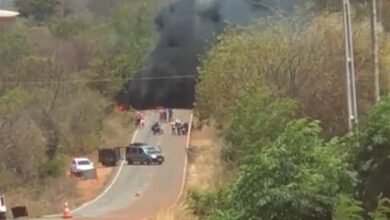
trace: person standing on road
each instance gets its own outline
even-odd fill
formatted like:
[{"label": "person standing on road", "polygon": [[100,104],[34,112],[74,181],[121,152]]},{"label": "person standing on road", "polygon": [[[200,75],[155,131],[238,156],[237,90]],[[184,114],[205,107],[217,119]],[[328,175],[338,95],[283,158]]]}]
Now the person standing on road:
[{"label": "person standing on road", "polygon": [[140,112],[136,111],[135,116],[135,124],[137,128],[139,127],[141,123],[141,118],[142,120]]},{"label": "person standing on road", "polygon": [[183,122],[182,129],[182,133],[183,135],[187,135],[189,127],[189,125],[186,121],[184,124]]},{"label": "person standing on road", "polygon": [[167,122],[167,113],[164,107],[162,110],[163,118],[164,122]]},{"label": "person standing on road", "polygon": [[141,116],[140,123],[140,128],[143,128],[145,124],[145,120],[143,116]]},{"label": "person standing on road", "polygon": [[165,112],[163,108],[161,106],[159,109],[160,122],[162,122],[160,123],[164,122],[164,114]]},{"label": "person standing on road", "polygon": [[170,123],[170,119],[169,108],[165,108],[166,119],[168,123],[169,121]]},{"label": "person standing on road", "polygon": [[176,133],[177,135],[181,135],[181,121],[178,119],[176,119],[175,123]]},{"label": "person standing on road", "polygon": [[171,129],[172,135],[175,135],[176,131],[176,123],[172,121],[173,122],[170,122]]},{"label": "person standing on road", "polygon": [[173,117],[173,112],[171,108],[168,108],[168,111],[169,121],[172,121]]}]

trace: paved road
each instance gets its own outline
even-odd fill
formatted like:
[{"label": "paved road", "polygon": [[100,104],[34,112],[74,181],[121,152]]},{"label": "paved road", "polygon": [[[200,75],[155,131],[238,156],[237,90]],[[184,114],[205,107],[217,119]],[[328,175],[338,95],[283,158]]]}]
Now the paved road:
[{"label": "paved road", "polygon": [[[104,194],[95,201],[80,207],[72,212],[74,218],[79,219],[130,219],[135,220],[144,218],[154,214],[161,209],[169,209],[176,201],[181,191],[184,178],[184,169],[186,161],[186,152],[185,148],[187,136],[172,136],[169,124],[164,124],[164,135],[152,135],[150,129],[151,124],[157,120],[158,116],[155,111],[146,111],[146,123],[144,128],[138,130],[134,141],[139,142],[146,142],[154,145],[161,144],[162,152],[166,159],[162,165],[123,165],[118,174],[116,181],[109,183],[109,187]],[[174,118],[178,118],[184,122],[189,122],[191,110],[174,110]],[[135,196],[137,191],[140,192],[140,196]]]}]

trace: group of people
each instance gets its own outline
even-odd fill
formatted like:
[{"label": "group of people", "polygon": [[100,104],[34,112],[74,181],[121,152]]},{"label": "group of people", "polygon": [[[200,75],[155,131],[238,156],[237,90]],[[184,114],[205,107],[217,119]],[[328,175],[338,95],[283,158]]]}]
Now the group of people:
[{"label": "group of people", "polygon": [[173,112],[171,108],[157,107],[157,110],[159,114],[160,120],[160,122],[171,122],[173,118]]},{"label": "group of people", "polygon": [[[159,115],[159,121],[155,122],[152,126],[151,129],[154,135],[155,134],[163,134],[163,130],[160,124],[161,123],[169,123],[171,127],[172,135],[185,135],[188,133],[189,125],[187,122],[182,123],[178,118],[174,122],[173,119],[173,110],[169,108],[159,107],[158,106],[157,111]],[[135,123],[138,128],[143,128],[145,125],[145,120],[144,116],[141,112],[137,111],[135,114]]]},{"label": "group of people", "polygon": [[186,135],[188,132],[188,128],[189,126],[187,122],[183,123],[178,119],[177,118],[174,122],[170,122],[171,127],[172,135]]}]

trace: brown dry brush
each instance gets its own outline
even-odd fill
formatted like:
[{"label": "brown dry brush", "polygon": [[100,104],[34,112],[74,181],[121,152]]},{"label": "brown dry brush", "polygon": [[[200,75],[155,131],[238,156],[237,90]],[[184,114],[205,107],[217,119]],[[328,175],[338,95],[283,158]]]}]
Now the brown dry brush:
[{"label": "brown dry brush", "polygon": [[[197,109],[201,116],[215,118],[219,122],[228,122],[230,109],[239,103],[240,90],[247,88],[248,83],[255,83],[259,86],[266,86],[274,96],[283,97],[290,97],[298,102],[300,115],[319,119],[328,134],[332,135],[345,132],[347,127],[347,115],[343,28],[341,13],[319,15],[297,30],[292,28],[288,22],[284,21],[273,23],[272,27],[262,23],[251,27],[243,33],[229,31],[209,54],[204,61],[200,73],[200,82],[197,88]],[[370,40],[369,23],[366,19],[358,22],[354,22],[354,50],[359,114],[364,115],[368,108],[374,102],[374,84],[370,56]],[[390,54],[389,48],[384,42],[381,46],[381,54]],[[388,64],[381,59],[381,70],[385,69]],[[382,71],[382,81],[386,73]],[[228,53],[230,57],[226,57]]]},{"label": "brown dry brush", "polygon": [[[64,155],[86,153],[95,149],[98,145],[102,120],[104,116],[104,107],[110,103],[96,91],[90,90],[86,84],[77,84],[61,83],[65,80],[79,79],[73,71],[85,67],[86,61],[82,60],[78,63],[68,62],[58,62],[55,55],[61,58],[67,55],[55,54],[46,51],[38,44],[33,49],[29,46],[38,39],[27,38],[23,36],[29,27],[17,27],[14,29],[0,30],[0,38],[7,43],[0,45],[0,61],[2,67],[0,73],[0,194],[5,194],[8,206],[21,205],[26,205],[32,216],[39,215],[59,210],[61,200],[76,197],[72,181],[65,178],[65,174],[68,164]],[[36,31],[45,32],[42,28]],[[37,36],[46,35],[37,33]],[[89,50],[88,44],[85,51]]]},{"label": "brown dry brush", "polygon": [[[288,32],[289,38],[286,52],[283,56],[282,62],[278,63],[281,67],[272,73],[268,74],[266,78],[273,88],[277,84],[277,92],[283,96],[287,96],[298,101],[300,108],[300,114],[306,116],[321,120],[329,135],[333,135],[346,130],[347,121],[345,68],[344,59],[344,51],[343,28],[340,24],[341,15],[331,15],[315,18],[307,27],[299,32]],[[359,104],[359,112],[364,113],[373,101],[373,79],[370,64],[369,32],[366,23],[354,25],[355,59],[355,63],[357,87],[357,93]]]},{"label": "brown dry brush", "polygon": [[[63,199],[77,196],[72,195],[75,191],[72,181],[64,177],[69,163],[68,157],[88,154],[99,146],[103,118],[113,110],[112,97],[105,97],[95,89],[95,83],[73,83],[74,81],[95,79],[92,61],[112,51],[108,56],[115,54],[115,49],[123,46],[118,42],[107,42],[112,23],[110,15],[123,3],[134,4],[123,0],[77,1],[61,1],[58,9],[58,13],[51,18],[53,22],[42,23],[39,27],[30,22],[17,22],[17,25],[4,29],[0,29],[0,83],[0,194],[5,193],[10,206],[17,204],[30,206],[34,211],[33,216],[59,209],[56,203]],[[111,69],[104,71],[100,77],[106,79]],[[157,4],[150,4],[154,10],[166,0],[162,0]],[[129,25],[136,26],[126,17],[114,18],[129,21]],[[103,92],[112,84],[103,83]],[[139,15],[130,10],[129,16],[135,17]],[[124,63],[132,62],[131,55]],[[143,5],[144,1],[137,1],[138,6]],[[117,64],[112,64],[113,68],[117,69]],[[100,17],[101,14],[108,15]],[[127,15],[126,11],[121,12]]]}]

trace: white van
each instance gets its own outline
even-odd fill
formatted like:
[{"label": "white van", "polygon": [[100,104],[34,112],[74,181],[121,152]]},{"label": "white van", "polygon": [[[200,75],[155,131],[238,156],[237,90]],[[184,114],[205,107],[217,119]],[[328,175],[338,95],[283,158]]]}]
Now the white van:
[{"label": "white van", "polygon": [[6,208],[4,196],[1,196],[0,194],[0,219],[6,219]]}]

